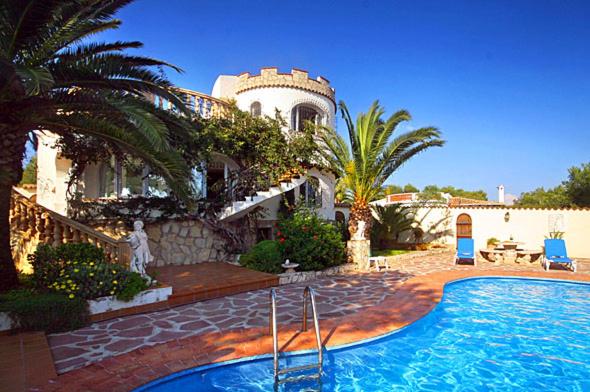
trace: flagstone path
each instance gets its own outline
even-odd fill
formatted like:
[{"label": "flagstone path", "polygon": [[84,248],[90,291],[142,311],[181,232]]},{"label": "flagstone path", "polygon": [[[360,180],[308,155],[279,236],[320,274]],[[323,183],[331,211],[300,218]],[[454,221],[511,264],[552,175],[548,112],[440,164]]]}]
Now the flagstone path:
[{"label": "flagstone path", "polygon": [[[145,314],[118,318],[93,324],[85,328],[66,333],[48,335],[48,339],[58,373],[64,373],[104,359],[142,348],[213,332],[224,332],[267,326],[269,311],[268,289],[249,292]],[[405,281],[411,277],[439,271],[473,269],[470,265],[453,266],[452,262],[453,254],[449,253],[423,257],[393,265],[391,270],[378,273],[357,273],[321,279],[311,282],[277,287],[278,315],[279,324],[292,324],[301,321],[301,304],[303,288],[307,285],[314,287],[317,293],[318,312],[321,320],[333,319],[352,314],[363,308],[378,305],[398,290]],[[507,271],[542,271],[538,262],[530,264],[497,265],[483,261],[476,269]],[[590,274],[590,262],[579,263],[579,274]]]}]

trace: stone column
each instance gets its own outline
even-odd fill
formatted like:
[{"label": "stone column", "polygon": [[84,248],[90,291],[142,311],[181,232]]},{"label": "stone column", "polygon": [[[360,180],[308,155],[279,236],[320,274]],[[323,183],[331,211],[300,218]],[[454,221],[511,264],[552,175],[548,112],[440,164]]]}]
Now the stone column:
[{"label": "stone column", "polygon": [[361,240],[349,240],[347,243],[347,253],[349,262],[355,263],[357,270],[365,271],[369,270],[368,266],[369,264],[368,260],[370,252],[370,240],[363,239]]}]

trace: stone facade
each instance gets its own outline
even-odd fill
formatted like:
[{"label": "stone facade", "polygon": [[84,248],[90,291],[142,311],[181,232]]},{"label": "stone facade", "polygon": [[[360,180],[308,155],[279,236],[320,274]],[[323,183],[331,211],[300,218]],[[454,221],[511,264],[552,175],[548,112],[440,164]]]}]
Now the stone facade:
[{"label": "stone facade", "polygon": [[233,262],[235,257],[227,252],[227,240],[215,232],[200,220],[170,220],[166,222],[147,224],[145,229],[149,239],[149,244],[151,252],[154,257],[154,266],[175,265],[185,265],[206,262],[213,262],[220,261]]},{"label": "stone facade", "polygon": [[308,72],[303,70],[293,69],[290,74],[286,74],[278,73],[277,68],[273,67],[261,69],[261,74],[252,76],[248,73],[243,73],[238,76],[238,80],[235,88],[235,93],[239,94],[245,91],[265,87],[285,87],[301,89],[322,95],[335,102],[335,93],[333,88],[329,84],[328,80],[320,76],[316,79],[309,78]]}]

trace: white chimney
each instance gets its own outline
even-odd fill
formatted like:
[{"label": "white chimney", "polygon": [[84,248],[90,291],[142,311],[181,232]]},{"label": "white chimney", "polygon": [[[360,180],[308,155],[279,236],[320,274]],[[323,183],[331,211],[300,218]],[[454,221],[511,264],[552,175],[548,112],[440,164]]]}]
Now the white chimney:
[{"label": "white chimney", "polygon": [[505,189],[503,185],[500,185],[497,187],[498,191],[498,202],[504,204],[505,202]]}]

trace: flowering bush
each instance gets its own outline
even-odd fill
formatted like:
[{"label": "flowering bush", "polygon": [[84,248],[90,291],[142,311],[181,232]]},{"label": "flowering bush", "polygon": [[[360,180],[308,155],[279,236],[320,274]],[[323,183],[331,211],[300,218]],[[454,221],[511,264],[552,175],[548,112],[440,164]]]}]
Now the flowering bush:
[{"label": "flowering bush", "polygon": [[70,299],[78,298],[85,299],[93,299],[105,296],[115,295],[124,300],[131,300],[134,295],[148,287],[147,282],[136,273],[131,272],[119,265],[105,262],[102,250],[90,244],[70,244],[61,245],[55,248],[45,244],[39,245],[35,253],[30,257],[34,272],[32,277],[36,288],[43,291],[48,290],[66,295]]},{"label": "flowering bush", "polygon": [[301,271],[320,270],[342,264],[345,260],[345,249],[341,234],[336,226],[319,218],[313,211],[303,208],[297,208],[291,216],[279,222],[276,234],[283,259],[288,259],[293,263],[298,263]]}]

